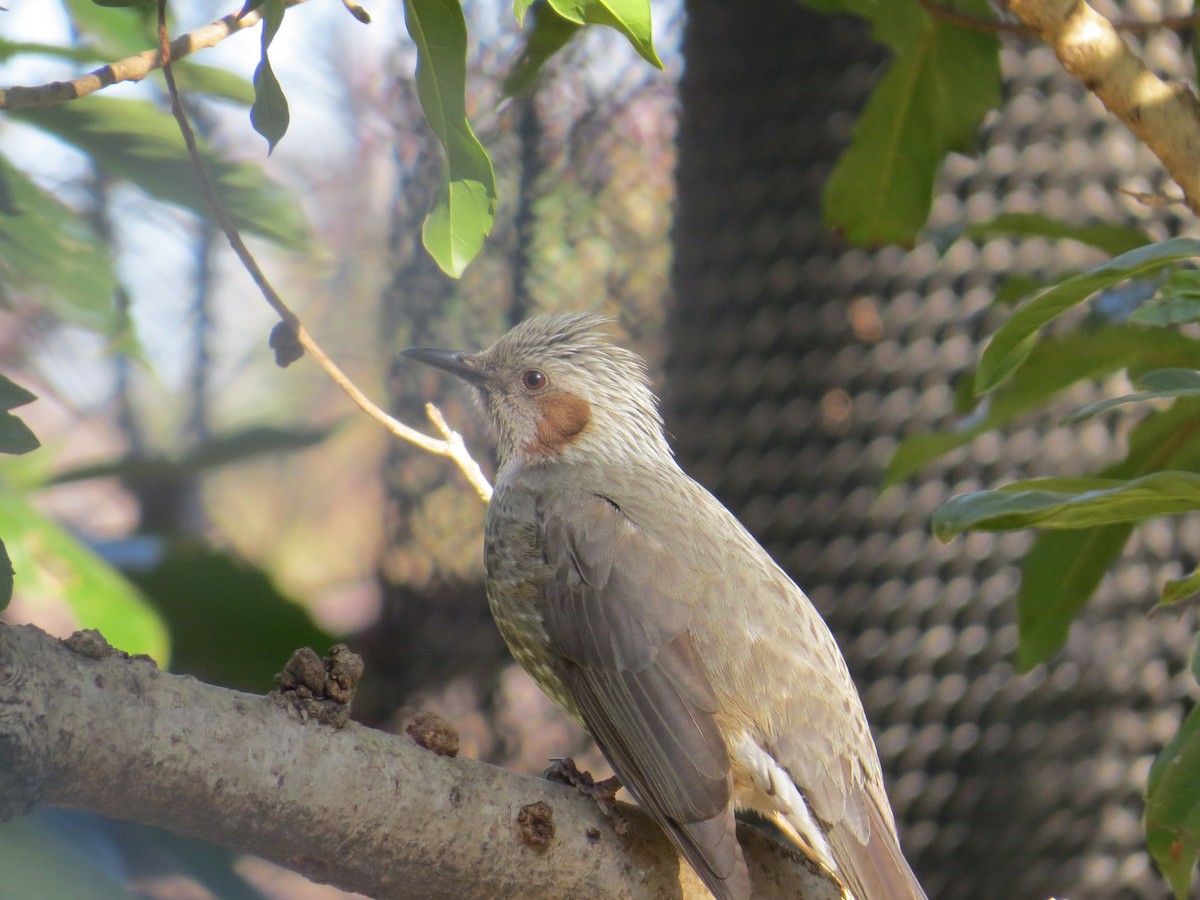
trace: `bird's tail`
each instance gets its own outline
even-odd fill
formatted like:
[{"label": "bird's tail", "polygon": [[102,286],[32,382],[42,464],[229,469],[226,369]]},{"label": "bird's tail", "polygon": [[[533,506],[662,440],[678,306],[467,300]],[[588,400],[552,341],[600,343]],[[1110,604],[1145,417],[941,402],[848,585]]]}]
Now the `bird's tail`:
[{"label": "bird's tail", "polygon": [[864,792],[863,803],[870,826],[869,838],[865,844],[849,830],[845,822],[837,824],[826,834],[839,869],[837,875],[858,900],[927,900],[927,896],[903,855],[890,815],[880,808],[874,797]]}]

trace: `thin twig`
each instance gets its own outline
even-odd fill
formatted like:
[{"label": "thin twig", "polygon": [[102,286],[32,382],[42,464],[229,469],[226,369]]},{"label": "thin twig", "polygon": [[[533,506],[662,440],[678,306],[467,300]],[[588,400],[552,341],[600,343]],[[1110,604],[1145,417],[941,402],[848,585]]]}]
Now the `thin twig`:
[{"label": "thin twig", "polygon": [[[969,14],[933,0],[916,0],[931,17],[971,30],[991,34],[1004,34],[1025,37],[1037,37],[1038,31],[1022,22],[1008,22]],[[1115,31],[1134,34],[1165,30],[1181,30],[1190,28],[1200,23],[1200,11],[1184,15],[1163,17],[1155,20],[1118,20],[1111,23]]]},{"label": "thin twig", "polygon": [[172,66],[172,46],[165,31],[166,0],[158,0],[159,53],[174,115],[214,216],[235,253],[267,301],[299,344],[346,394],[365,412],[397,436],[432,454],[447,457],[456,463],[485,502],[491,498],[491,487],[478,465],[470,456],[461,437],[451,430],[439,413],[434,423],[445,436],[445,440],[435,439],[395,419],[371,401],[325,353],[275,290],[246,246],[224,207],[200,155],[193,130],[182,106]]},{"label": "thin twig", "polygon": [[[0,90],[0,109],[44,108],[83,97],[120,82],[141,80],[162,65],[163,51],[161,46],[103,66],[87,74],[68,81],[57,81],[35,86],[15,86]],[[261,21],[262,12],[256,10],[240,18],[234,13],[177,38],[169,44],[170,59],[179,60],[199,50],[211,48],[232,35]],[[305,0],[285,0],[285,5],[290,7],[305,2]]]}]

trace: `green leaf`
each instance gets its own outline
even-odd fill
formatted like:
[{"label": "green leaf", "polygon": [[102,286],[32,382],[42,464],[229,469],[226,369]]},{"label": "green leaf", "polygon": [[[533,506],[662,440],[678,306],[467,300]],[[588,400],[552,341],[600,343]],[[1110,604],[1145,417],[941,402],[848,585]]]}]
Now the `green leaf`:
[{"label": "green leaf", "polygon": [[1200,706],[1190,711],[1176,734],[1152,764],[1148,778],[1144,816],[1147,846],[1163,874],[1171,885],[1177,900],[1187,900],[1197,860],[1200,855]]},{"label": "green leaf", "polygon": [[10,200],[0,212],[0,285],[18,289],[35,297],[55,316],[66,323],[108,335],[115,333],[119,320],[112,298],[117,285],[109,251],[79,214],[39,188],[0,157],[0,175]]},{"label": "green leaf", "polygon": [[1015,371],[1027,358],[1040,329],[1063,313],[1101,289],[1135,275],[1153,271],[1180,260],[1200,257],[1200,241],[1186,238],[1175,238],[1125,253],[1086,272],[1063,280],[1022,305],[994,335],[982,355],[976,374],[976,392],[982,394],[990,392]]},{"label": "green leaf", "polygon": [[1166,470],[1131,480],[1100,478],[1041,478],[1016,482],[997,490],[980,491],[953,497],[933,513],[934,534],[944,541],[966,530],[1006,531],[1030,527],[1071,529],[1138,521],[1151,517],[1176,514],[1200,509],[1200,474]]},{"label": "green leaf", "polygon": [[91,62],[103,58],[94,48],[27,42],[16,42],[0,37],[0,61],[6,61],[18,55],[37,55],[48,56],[80,62]]},{"label": "green leaf", "polygon": [[651,9],[648,0],[549,0],[549,5],[562,17],[579,25],[590,24],[607,26],[615,29],[623,34],[642,58],[657,68],[664,68],[653,47],[652,36]]},{"label": "green leaf", "polygon": [[94,44],[99,58],[109,60],[127,57],[156,46],[155,29],[148,9],[107,8],[96,5],[89,0],[63,0],[74,29],[83,38]]},{"label": "green leaf", "polygon": [[1162,595],[1159,601],[1160,605],[1170,605],[1187,599],[1200,591],[1200,567],[1187,575],[1177,579],[1171,579],[1166,582]]},{"label": "green leaf", "polygon": [[423,227],[423,245],[445,273],[457,279],[478,253],[494,224],[497,193],[492,162],[467,121],[465,99],[467,33],[459,0],[404,0],[405,20],[418,52],[416,76],[418,95],[428,123],[442,144],[447,157],[442,183]]},{"label": "green leaf", "polygon": [[202,680],[232,688],[262,692],[272,687],[272,679],[296,648],[309,645],[323,652],[336,640],[315,625],[305,609],[283,595],[264,572],[197,543],[182,542],[172,546],[161,563],[149,571],[133,573],[131,577],[145,591],[168,622],[173,639],[172,670],[191,674]]},{"label": "green leaf", "polygon": [[1099,249],[1113,257],[1149,244],[1153,240],[1140,229],[1108,223],[1094,223],[1089,225],[1079,226],[1038,214],[1020,213],[1001,214],[990,221],[967,226],[963,231],[964,236],[972,238],[984,238],[1001,234],[1009,234],[1024,237],[1044,237],[1056,239],[1070,239]]},{"label": "green leaf", "polygon": [[285,11],[284,0],[266,0],[262,19],[261,42],[261,58],[254,75],[255,100],[250,112],[250,120],[255,130],[267,140],[270,153],[286,133],[290,120],[290,115],[287,100],[269,62],[268,49],[282,22]]},{"label": "green leaf", "polygon": [[[0,374],[0,453],[21,454],[37,449],[40,445],[40,441],[28,426],[20,419],[8,411],[37,400],[35,395]],[[0,559],[0,575],[3,569],[3,561]],[[5,604],[0,601],[0,609]]]},{"label": "green leaf", "polygon": [[[1000,103],[999,41],[996,36],[967,30],[931,17],[914,2],[881,2],[874,18],[873,38],[891,47],[894,56],[885,75],[877,85],[855,127],[851,144],[837,163],[825,189],[823,200],[825,223],[856,245],[876,245],[886,243],[910,245],[930,213],[935,175],[946,153],[972,151],[984,115]],[[984,0],[972,0],[961,7],[964,12],[988,12]]]},{"label": "green leaf", "polygon": [[[20,109],[9,114],[59,137],[91,156],[98,167],[109,175],[127,179],[154,198],[185,207],[202,216],[211,217],[210,207],[172,116],[143,101],[92,96],[84,103],[69,103],[43,109]],[[238,228],[293,249],[302,249],[307,244],[308,228],[296,196],[265,178],[259,166],[229,163],[201,139],[200,146],[203,159],[217,185],[219,195]]]},{"label": "green leaf", "polygon": [[526,36],[523,48],[507,74],[502,85],[502,95],[509,97],[522,93],[534,86],[545,63],[568,43],[583,27],[562,17],[547,5],[537,7],[533,23]]},{"label": "green leaf", "polygon": [[1200,322],[1200,269],[1177,269],[1170,274],[1155,296],[1134,310],[1128,318],[1129,323],[1163,327]]},{"label": "green leaf", "polygon": [[[884,476],[884,486],[902,482],[929,462],[973,440],[979,435],[1007,424],[1022,414],[1046,403],[1057,393],[1080,381],[1095,379],[1138,364],[1159,368],[1193,366],[1200,358],[1200,342],[1173,332],[1162,332],[1124,326],[1111,326],[1092,331],[1082,331],[1046,338],[1034,347],[1027,361],[1000,388],[984,399],[978,411],[950,430],[909,436],[902,441],[893,454]],[[962,394],[972,387],[972,381],[964,379]]]},{"label": "green leaf", "polygon": [[1094,528],[1046,532],[1040,535],[1021,561],[1021,585],[1018,593],[1019,631],[1016,665],[1019,671],[1026,672],[1058,651],[1065,643],[1072,621],[1096,590],[1108,569],[1120,554],[1133,530],[1129,523]]},{"label": "green leaf", "polygon": [[98,6],[112,8],[141,7],[150,7],[156,0],[90,0]]},{"label": "green leaf", "polygon": [[1151,400],[1175,398],[1187,396],[1200,396],[1200,371],[1174,368],[1147,372],[1135,381],[1135,387],[1142,389],[1135,393],[1107,399],[1086,406],[1062,419],[1062,424],[1071,424],[1088,419],[1097,414],[1120,405]]},{"label": "green leaf", "polygon": [[[1056,653],[1065,642],[1072,621],[1097,588],[1110,565],[1118,557],[1133,529],[1133,524],[1120,524],[1088,529],[1042,532],[1021,562],[1022,578],[1018,596],[1019,622],[1018,668],[1024,672]],[[1131,431],[1126,458],[1101,472],[1102,478],[1130,479],[1164,467],[1200,471],[1200,400],[1182,399],[1168,410],[1148,416]]]},{"label": "green leaf", "polygon": [[147,653],[162,665],[168,662],[169,636],[162,621],[135,587],[92,550],[35,510],[25,499],[10,491],[0,491],[0,534],[4,535],[14,568],[21,573],[21,596],[35,606],[38,601],[67,604],[83,628],[98,628],[113,646],[130,653]]},{"label": "green leaf", "polygon": [[514,16],[519,27],[524,27],[525,17],[528,11],[533,5],[536,0],[514,0]]},{"label": "green leaf", "polygon": [[995,306],[1010,306],[1015,305],[1021,300],[1044,287],[1044,281],[1028,276],[1016,274],[1004,277],[997,286],[992,302]]},{"label": "green leaf", "polygon": [[0,540],[0,611],[5,610],[11,601],[13,592],[15,571],[10,558],[2,540]]}]

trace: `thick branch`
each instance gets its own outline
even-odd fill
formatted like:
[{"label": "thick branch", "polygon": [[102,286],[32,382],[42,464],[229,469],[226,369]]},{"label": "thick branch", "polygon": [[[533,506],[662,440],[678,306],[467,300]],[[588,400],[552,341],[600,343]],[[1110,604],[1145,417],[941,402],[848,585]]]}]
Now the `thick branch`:
[{"label": "thick branch", "polygon": [[1008,0],[1008,7],[1051,46],[1066,71],[1081,80],[1103,103],[1153,151],[1183,190],[1187,205],[1200,215],[1200,102],[1185,83],[1166,83],[1153,74],[1114,29],[1111,23],[1082,0]]},{"label": "thick branch", "polygon": [[[43,108],[83,97],[117,83],[127,81],[139,81],[161,66],[161,55],[159,49],[147,50],[122,60],[108,64],[78,78],[34,86],[16,86],[0,90],[0,109]],[[178,60],[200,50],[213,47],[233,34],[258,23],[261,19],[261,12],[253,11],[239,19],[236,14],[231,14],[171,41],[171,59]],[[286,0],[286,6],[298,5],[306,0]]]},{"label": "thick branch", "polygon": [[[635,809],[626,810],[631,827],[627,847],[591,801],[567,787],[503,770],[475,761],[438,756],[407,739],[351,724],[342,730],[300,719],[293,710],[268,698],[230,691],[161,672],[149,661],[79,654],[34,627],[0,625],[0,820],[23,814],[42,804],[81,808],[219,842],[299,870],[316,879],[377,897],[482,898],[702,898],[708,895],[659,830]],[[756,898],[835,900],[840,891],[810,863],[753,828],[741,825],[738,834],[747,852]],[[517,821],[521,808],[541,800],[552,808],[554,835],[541,850],[522,842]]]}]

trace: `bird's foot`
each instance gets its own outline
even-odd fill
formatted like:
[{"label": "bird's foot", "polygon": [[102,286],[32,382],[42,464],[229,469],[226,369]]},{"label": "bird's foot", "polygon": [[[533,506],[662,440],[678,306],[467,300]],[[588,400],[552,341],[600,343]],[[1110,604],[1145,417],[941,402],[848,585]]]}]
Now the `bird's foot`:
[{"label": "bird's foot", "polygon": [[600,809],[612,822],[613,828],[617,835],[623,837],[628,833],[628,823],[617,807],[615,797],[622,786],[619,778],[615,775],[607,779],[597,782],[589,772],[581,771],[570,757],[552,759],[551,764],[543,773],[543,778],[573,786],[582,794],[592,799]]}]

